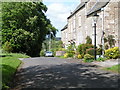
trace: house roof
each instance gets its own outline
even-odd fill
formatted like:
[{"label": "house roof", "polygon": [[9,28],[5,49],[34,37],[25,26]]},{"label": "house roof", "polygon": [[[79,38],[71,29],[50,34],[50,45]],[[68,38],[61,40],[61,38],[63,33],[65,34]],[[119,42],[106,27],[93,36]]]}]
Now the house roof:
[{"label": "house roof", "polygon": [[95,12],[100,11],[98,10],[102,10],[100,9],[104,7],[109,3],[110,0],[105,0],[104,2],[100,2],[100,1],[95,4],[90,10],[89,12],[88,10],[87,16],[88,16],[94,13]]},{"label": "house roof", "polygon": [[63,30],[67,29],[68,25],[69,24],[65,25],[63,29],[60,31],[65,31]]},{"label": "house roof", "polygon": [[[81,2],[77,7],[68,18],[69,19],[71,17],[83,7],[84,7],[86,2]],[[84,0],[87,1],[89,0]]]}]

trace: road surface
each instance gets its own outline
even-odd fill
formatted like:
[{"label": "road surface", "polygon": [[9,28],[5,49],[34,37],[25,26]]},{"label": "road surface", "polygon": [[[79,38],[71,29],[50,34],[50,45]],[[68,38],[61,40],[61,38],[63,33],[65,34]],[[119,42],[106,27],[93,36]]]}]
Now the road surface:
[{"label": "road surface", "polygon": [[15,87],[11,89],[14,90],[20,90],[23,88],[28,88],[26,89],[33,88],[70,88],[118,88],[118,75],[114,73],[111,73],[106,71],[100,70],[97,66],[88,64],[81,63],[81,61],[80,60],[76,60],[76,61],[72,59],[62,59],[55,57],[39,57],[35,58],[31,58],[23,59],[23,64],[21,68],[17,73],[15,77],[14,83],[13,86]]}]

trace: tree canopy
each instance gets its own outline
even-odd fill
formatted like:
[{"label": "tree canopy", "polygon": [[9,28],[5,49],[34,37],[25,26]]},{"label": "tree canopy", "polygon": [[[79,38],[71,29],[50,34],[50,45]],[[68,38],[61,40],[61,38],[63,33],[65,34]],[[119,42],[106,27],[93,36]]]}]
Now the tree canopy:
[{"label": "tree canopy", "polygon": [[4,42],[9,42],[9,46],[10,44],[12,48],[12,52],[20,52],[28,54],[26,55],[35,56],[39,56],[40,51],[42,46],[42,43],[45,39],[46,35],[48,35],[51,31],[55,37],[55,35],[57,30],[55,27],[53,27],[49,19],[45,16],[45,12],[47,11],[47,7],[41,2],[5,2],[3,3],[2,4],[2,44],[6,43]]}]

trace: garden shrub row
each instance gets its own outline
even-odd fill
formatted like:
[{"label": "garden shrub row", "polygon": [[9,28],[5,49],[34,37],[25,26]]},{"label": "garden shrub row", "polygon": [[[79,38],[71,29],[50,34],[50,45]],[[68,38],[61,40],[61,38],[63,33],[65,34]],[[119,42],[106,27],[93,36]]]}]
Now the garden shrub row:
[{"label": "garden shrub row", "polygon": [[[64,58],[66,58],[70,57],[80,59],[85,59],[82,61],[86,62],[90,62],[94,61],[94,48],[92,47],[95,47],[91,44],[83,44],[79,45],[77,48],[74,46],[69,46],[67,49],[65,55],[64,53]],[[115,47],[107,50],[105,50],[105,54],[104,56],[105,58],[100,57],[95,61],[105,61],[107,59],[115,59],[120,57],[120,51],[118,47]],[[95,49],[97,50],[97,55],[102,55],[102,49],[100,48]]]},{"label": "garden shrub row", "polygon": [[113,47],[115,48],[111,48],[107,50],[105,50],[105,57],[108,59],[115,59],[120,58],[120,52],[119,47]]}]

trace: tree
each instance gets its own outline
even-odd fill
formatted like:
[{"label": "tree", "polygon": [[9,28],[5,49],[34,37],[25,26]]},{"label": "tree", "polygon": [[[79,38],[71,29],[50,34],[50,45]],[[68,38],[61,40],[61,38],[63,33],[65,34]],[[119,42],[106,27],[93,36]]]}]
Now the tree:
[{"label": "tree", "polygon": [[5,2],[3,3],[2,4],[2,21],[3,19],[2,26],[2,33],[3,37],[2,42],[3,44],[8,41],[9,42],[10,42],[13,49],[12,53],[13,52],[18,52],[16,53],[22,52],[28,54],[26,55],[35,56],[39,56],[39,53],[42,47],[42,43],[45,39],[46,35],[50,33],[51,30],[55,36],[57,28],[53,27],[49,19],[46,18],[45,13],[47,11],[47,7],[41,2]]}]

